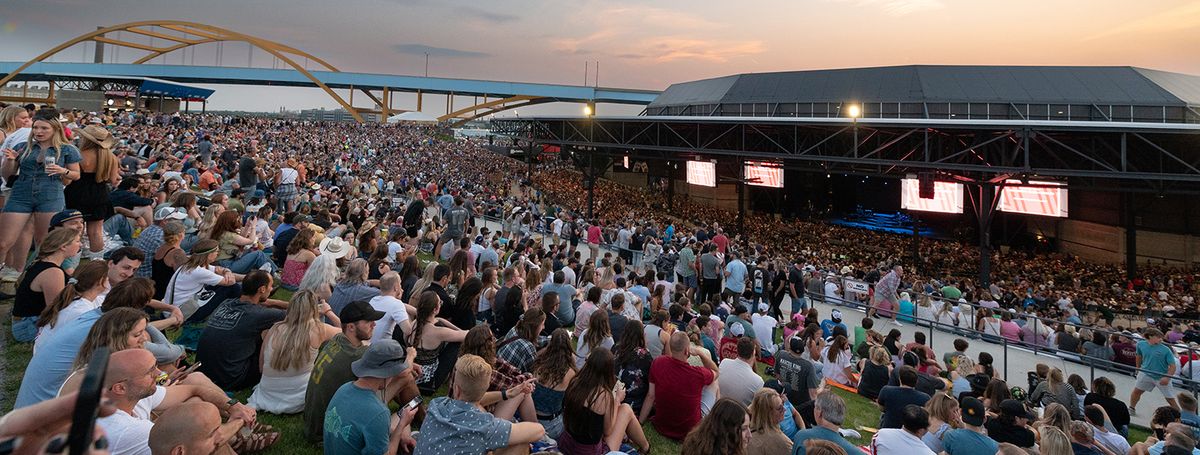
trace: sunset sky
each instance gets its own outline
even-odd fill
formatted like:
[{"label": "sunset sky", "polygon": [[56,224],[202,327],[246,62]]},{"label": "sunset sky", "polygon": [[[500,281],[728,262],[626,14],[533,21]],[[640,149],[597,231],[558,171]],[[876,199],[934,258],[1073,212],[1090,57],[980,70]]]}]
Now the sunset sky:
[{"label": "sunset sky", "polygon": [[[419,0],[218,0],[44,0],[7,6],[0,32],[0,61],[23,61],[90,29],[136,20],[173,19],[207,23],[291,45],[328,60],[343,71],[420,75],[424,70],[424,53],[430,53],[430,76],[569,84],[583,84],[585,62],[600,62],[600,86],[664,89],[672,83],[738,73],[914,64],[1131,65],[1200,75],[1200,2],[1176,0],[1141,2],[1109,0],[905,0],[657,1],[529,0],[478,2]],[[336,106],[317,89],[295,89],[218,86],[209,106],[216,109],[278,110]],[[247,45],[228,43],[222,48],[224,66],[247,66]],[[92,56],[90,44],[63,51],[53,61],[81,61]],[[551,105],[520,111],[524,113],[578,113],[579,106]],[[216,46],[210,44],[195,51],[195,64],[214,65]],[[125,63],[143,54],[125,48],[114,58]],[[272,67],[268,54],[256,52],[253,66]],[[636,113],[636,109],[603,106],[600,114]],[[439,115],[445,101],[426,99],[427,107]],[[415,102],[401,98],[396,107],[415,108]],[[167,64],[193,56],[167,55]]]}]

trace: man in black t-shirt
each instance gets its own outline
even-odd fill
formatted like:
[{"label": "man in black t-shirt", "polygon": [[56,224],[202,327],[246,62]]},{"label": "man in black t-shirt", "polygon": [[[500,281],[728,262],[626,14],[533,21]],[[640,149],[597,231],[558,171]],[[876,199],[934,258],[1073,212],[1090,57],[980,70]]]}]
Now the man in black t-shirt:
[{"label": "man in black t-shirt", "polygon": [[798,409],[808,402],[814,399],[821,385],[820,380],[816,374],[816,370],[812,362],[802,357],[805,346],[804,341],[799,337],[792,337],[786,342],[787,349],[778,351],[775,356],[776,376],[785,387],[785,394],[794,407]]},{"label": "man in black t-shirt", "polygon": [[787,281],[788,293],[791,303],[791,314],[794,318],[795,314],[807,309],[807,302],[805,298],[805,292],[804,271],[801,269],[803,260],[796,260],[787,273]]},{"label": "man in black t-shirt", "polygon": [[915,389],[918,378],[917,370],[909,366],[901,366],[898,374],[900,382],[900,386],[885,386],[880,391],[877,402],[883,411],[879,428],[901,428],[903,420],[905,407],[909,405],[916,405],[922,407],[929,401],[930,395]]},{"label": "man in black t-shirt", "polygon": [[265,306],[287,307],[287,302],[268,299],[272,289],[272,277],[264,271],[254,270],[245,276],[242,285],[242,294],[240,298],[226,300],[208,317],[206,326],[197,344],[196,360],[203,364],[198,368],[217,385],[227,391],[243,390],[258,384],[261,374],[259,359],[262,343],[262,332],[284,319],[285,311]]},{"label": "man in black t-shirt", "polygon": [[1026,426],[1033,418],[1032,414],[1025,408],[1024,404],[1017,400],[1010,399],[1003,401],[1000,405],[1000,416],[994,419],[990,418],[986,421],[985,426],[989,437],[999,443],[1010,443],[1022,448],[1033,448],[1036,443],[1035,434]]}]

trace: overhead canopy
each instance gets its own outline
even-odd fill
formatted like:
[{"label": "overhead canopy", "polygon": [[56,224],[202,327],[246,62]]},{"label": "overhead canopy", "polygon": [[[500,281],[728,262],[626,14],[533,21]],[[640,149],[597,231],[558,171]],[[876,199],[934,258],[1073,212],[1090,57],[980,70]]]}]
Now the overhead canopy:
[{"label": "overhead canopy", "polygon": [[[987,115],[989,104],[1004,107],[1002,115],[1009,116],[1008,105],[1022,117],[1039,115],[1032,106],[1048,106],[1040,111],[1064,111],[1063,116],[1074,117],[1085,107],[1089,107],[1088,117],[1118,117],[1135,108],[1160,108],[1158,117],[1185,119],[1184,111],[1191,110],[1194,117],[1200,104],[1200,77],[1191,75],[1131,67],[1037,66],[945,66],[912,65],[904,66],[744,74],[673,84],[650,104],[647,113],[651,115],[832,116],[845,116],[837,109],[842,103],[862,105],[864,117],[936,117],[944,111],[946,115],[954,114],[954,107],[941,107],[956,104],[977,106],[984,111],[963,112],[956,117]],[[837,105],[833,110],[804,106],[790,108],[784,105],[827,104]],[[1148,111],[1127,115],[1137,118],[1150,116]],[[1174,108],[1173,112],[1162,113],[1162,108]],[[1066,105],[1077,111],[1068,114]]]},{"label": "overhead canopy", "polygon": [[437,123],[438,121],[437,117],[420,111],[411,111],[392,116],[387,119],[388,123],[406,122],[429,123]]},{"label": "overhead canopy", "polygon": [[216,92],[211,89],[153,78],[133,76],[112,76],[59,73],[47,73],[46,75],[56,81],[74,80],[115,82],[138,87],[138,94],[142,96],[161,96],[173,98],[200,100],[206,99]]}]

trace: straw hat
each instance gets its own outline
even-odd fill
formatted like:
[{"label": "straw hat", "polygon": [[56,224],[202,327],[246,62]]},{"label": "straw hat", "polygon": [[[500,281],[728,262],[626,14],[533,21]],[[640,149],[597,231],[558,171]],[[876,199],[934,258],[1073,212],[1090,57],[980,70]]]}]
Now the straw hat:
[{"label": "straw hat", "polygon": [[102,127],[94,125],[89,125],[76,131],[81,137],[98,145],[105,150],[110,150],[116,145],[116,140],[108,130]]}]

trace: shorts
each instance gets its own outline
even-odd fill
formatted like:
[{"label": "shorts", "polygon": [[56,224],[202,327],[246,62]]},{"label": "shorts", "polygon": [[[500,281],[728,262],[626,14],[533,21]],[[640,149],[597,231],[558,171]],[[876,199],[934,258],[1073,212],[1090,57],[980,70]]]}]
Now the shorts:
[{"label": "shorts", "polygon": [[1172,399],[1175,397],[1171,394],[1171,388],[1169,384],[1165,385],[1159,383],[1158,380],[1151,378],[1146,372],[1139,372],[1136,377],[1135,388],[1144,392],[1157,388],[1165,398]]},{"label": "shorts", "polygon": [[40,317],[32,316],[13,321],[11,329],[14,338],[17,342],[26,343],[33,342],[37,336],[38,332],[37,322]]},{"label": "shorts", "polygon": [[58,178],[48,177],[37,177],[33,178],[22,178],[17,181],[4,207],[4,212],[15,213],[57,213],[63,210],[65,206],[64,186]]},{"label": "shorts", "polygon": [[444,243],[452,241],[456,243],[463,238],[463,234],[459,233],[458,235],[454,235],[447,232],[445,232],[439,237],[438,242],[440,243]]}]

